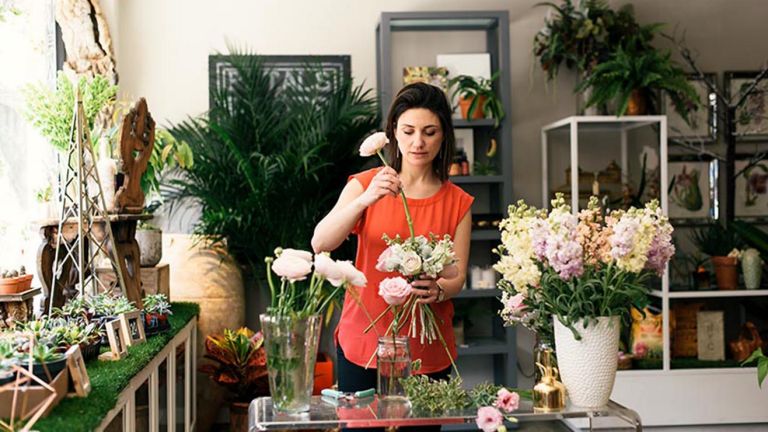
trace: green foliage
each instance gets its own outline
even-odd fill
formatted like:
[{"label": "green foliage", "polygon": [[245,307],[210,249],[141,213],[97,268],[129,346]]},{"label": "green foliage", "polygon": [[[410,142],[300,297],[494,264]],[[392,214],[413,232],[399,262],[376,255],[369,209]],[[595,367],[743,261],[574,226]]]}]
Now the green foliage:
[{"label": "green foliage", "polygon": [[93,391],[87,398],[64,398],[51,414],[36,423],[35,429],[41,431],[64,431],[75,432],[96,430],[105,416],[115,405],[120,394],[127,386],[133,377],[148,365],[151,361],[189,321],[199,314],[199,305],[192,303],[180,303],[174,302],[173,307],[177,314],[169,318],[171,331],[148,338],[146,343],[128,347],[129,356],[122,360],[113,362],[97,361],[86,364]]},{"label": "green foliage", "polygon": [[137,310],[133,303],[125,297],[121,295],[113,295],[105,293],[101,293],[94,296],[87,297],[85,301],[89,310],[93,315],[100,316],[116,316],[120,314]]},{"label": "green foliage", "polygon": [[264,338],[261,332],[256,333],[244,327],[234,331],[225,328],[223,334],[211,335],[206,338],[205,342],[206,358],[215,362],[200,366],[199,370],[210,376],[213,381],[223,386],[234,393],[236,401],[249,402],[256,396],[268,394],[266,377],[267,373],[267,357],[263,346]]},{"label": "green foliage", "polygon": [[761,348],[757,348],[742,364],[742,366],[753,363],[753,362],[757,362],[758,382],[759,387],[761,387],[763,382],[768,374],[768,357],[763,352]]},{"label": "green foliage", "polygon": [[[495,126],[498,127],[499,123],[505,115],[502,103],[492,88],[492,83],[499,77],[499,71],[496,71],[489,79],[472,77],[467,75],[460,75],[451,79],[448,84],[449,89],[453,89],[451,93],[452,98],[458,95],[465,99],[473,99],[467,112],[467,118],[470,120],[477,109],[481,109],[484,116],[495,119]],[[485,97],[485,104],[481,107],[479,106],[481,97]]]},{"label": "green foliage", "polygon": [[571,329],[575,338],[579,340],[580,336],[573,326],[582,319],[585,323],[585,327],[595,323],[597,317],[620,316],[624,325],[631,326],[630,305],[642,311],[648,304],[648,290],[644,283],[650,275],[648,272],[634,273],[620,270],[614,263],[599,267],[585,266],[583,276],[564,280],[550,267],[543,269],[541,279],[542,289],[529,288],[529,298],[535,298],[542,314],[557,317],[561,323]]},{"label": "green foliage", "polygon": [[188,143],[195,156],[195,162],[183,179],[169,182],[176,190],[169,194],[172,206],[181,199],[192,199],[201,205],[201,216],[194,231],[215,242],[226,242],[229,253],[255,275],[263,274],[264,259],[278,246],[307,249],[317,221],[331,209],[350,174],[360,170],[363,162],[357,151],[359,142],[378,126],[377,105],[370,92],[337,74],[312,68],[283,89],[283,84],[258,57],[233,50],[228,60],[239,77],[229,88],[216,91],[211,95],[211,108],[207,116],[187,120],[173,127],[170,132],[177,140]]},{"label": "green foliage", "polygon": [[605,61],[597,65],[585,80],[576,87],[576,91],[582,92],[591,88],[592,92],[585,106],[603,105],[616,100],[618,117],[626,112],[633,91],[637,90],[646,95],[654,108],[660,106],[657,91],[662,92],[668,96],[678,113],[688,122],[688,112],[697,108],[700,104],[696,91],[687,80],[687,74],[672,60],[670,51],[663,52],[647,45],[635,36],[624,45],[620,47]]},{"label": "green foliage", "polygon": [[740,237],[735,230],[726,228],[721,224],[715,222],[703,227],[696,229],[691,236],[691,240],[700,251],[710,256],[726,256],[734,249],[740,249],[744,246]]},{"label": "green foliage", "polygon": [[[194,157],[191,147],[185,142],[176,140],[169,132],[163,129],[156,128],[155,133],[155,138],[153,150],[148,163],[146,172],[141,179],[141,187],[147,200],[154,195],[156,198],[160,193],[160,186],[165,172],[178,167],[184,170],[191,169],[194,163]],[[147,208],[151,214],[160,205],[159,201],[154,205],[150,204]]]},{"label": "green foliage", "polygon": [[768,263],[768,234],[751,224],[743,221],[731,221],[729,226],[733,229],[740,238],[743,239],[745,243],[759,251],[762,259]]},{"label": "green foliage", "polygon": [[[442,413],[447,411],[465,409],[471,407],[493,406],[497,398],[498,391],[504,387],[488,383],[482,383],[467,391],[462,386],[463,382],[460,377],[450,377],[446,380],[434,380],[425,375],[413,375],[401,380],[405,392],[414,410],[432,413]],[[522,399],[532,400],[532,394],[531,390],[507,389],[519,394]]]},{"label": "green foliage", "polygon": [[143,299],[143,309],[145,313],[168,314],[172,314],[171,305],[168,301],[167,297],[164,294],[161,293],[157,294],[150,294],[146,295]]},{"label": "green foliage", "polygon": [[536,5],[550,7],[554,13],[553,18],[546,21],[544,27],[534,36],[533,51],[550,81],[557,76],[560,66],[564,64],[569,69],[575,69],[581,72],[588,72],[596,65],[606,61],[621,43],[628,38],[637,37],[647,45],[653,37],[654,32],[659,28],[658,24],[641,26],[636,22],[632,5],[628,4],[615,11],[603,0],[583,0],[576,7],[571,0],[567,0],[559,4],[544,2]]},{"label": "green foliage", "polygon": [[[52,90],[43,84],[29,85],[23,90],[27,105],[26,116],[39,131],[59,151],[66,151],[68,147],[74,112],[75,88],[73,84],[64,73],[58,73],[56,89]],[[82,76],[78,82],[83,102],[83,106],[89,129],[93,131],[95,118],[104,108],[114,103],[117,91],[117,86],[110,84],[105,77],[98,75],[90,80]]]},{"label": "green foliage", "polygon": [[35,362],[40,364],[53,362],[58,361],[64,358],[64,354],[56,351],[56,349],[52,347],[48,346],[44,344],[36,344],[32,349],[32,355]]}]

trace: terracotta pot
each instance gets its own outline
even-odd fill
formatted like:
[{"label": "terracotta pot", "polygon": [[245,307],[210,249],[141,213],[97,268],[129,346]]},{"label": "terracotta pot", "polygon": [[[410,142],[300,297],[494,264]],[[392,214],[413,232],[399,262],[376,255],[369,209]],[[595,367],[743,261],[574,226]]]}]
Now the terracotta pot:
[{"label": "terracotta pot", "polygon": [[629,101],[625,115],[643,115],[647,114],[647,95],[645,91],[638,89],[634,89],[631,93]]},{"label": "terracotta pot", "polygon": [[712,256],[711,260],[715,270],[717,285],[720,290],[734,290],[738,288],[738,283],[737,258],[724,256]]},{"label": "terracotta pot", "polygon": [[15,294],[24,292],[30,289],[33,275],[29,274],[16,277],[8,278],[4,278],[0,279],[0,294]]},{"label": "terracotta pot", "polygon": [[[465,98],[460,96],[459,102],[462,118],[469,119],[468,114],[469,109],[475,97]],[[474,111],[471,119],[480,119],[484,118],[483,110],[486,100],[486,96],[480,96],[478,105]]]},{"label": "terracotta pot", "polygon": [[229,407],[230,419],[230,425],[229,432],[248,432],[248,403],[240,402],[232,402]]}]

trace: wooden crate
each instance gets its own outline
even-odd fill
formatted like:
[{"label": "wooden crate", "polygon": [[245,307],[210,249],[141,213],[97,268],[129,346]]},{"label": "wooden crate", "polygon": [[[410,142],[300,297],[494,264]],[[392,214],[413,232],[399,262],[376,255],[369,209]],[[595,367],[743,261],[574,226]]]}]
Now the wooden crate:
[{"label": "wooden crate", "polygon": [[[141,293],[142,297],[148,294],[155,294],[160,293],[165,294],[170,300],[170,276],[169,265],[165,262],[153,267],[141,267]],[[114,271],[108,268],[99,268],[96,273],[103,284],[110,286],[115,286],[116,277]]]}]

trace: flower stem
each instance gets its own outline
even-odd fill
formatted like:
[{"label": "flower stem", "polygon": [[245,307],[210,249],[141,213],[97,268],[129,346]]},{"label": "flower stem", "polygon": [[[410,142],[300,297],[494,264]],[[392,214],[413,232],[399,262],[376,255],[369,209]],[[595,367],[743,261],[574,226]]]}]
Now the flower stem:
[{"label": "flower stem", "polygon": [[[403,189],[401,187],[400,194],[404,205],[406,220],[408,225],[410,236],[411,238],[415,238],[413,223],[410,213],[406,197]],[[384,158],[379,149],[376,153],[385,166],[389,167],[389,165]]]}]

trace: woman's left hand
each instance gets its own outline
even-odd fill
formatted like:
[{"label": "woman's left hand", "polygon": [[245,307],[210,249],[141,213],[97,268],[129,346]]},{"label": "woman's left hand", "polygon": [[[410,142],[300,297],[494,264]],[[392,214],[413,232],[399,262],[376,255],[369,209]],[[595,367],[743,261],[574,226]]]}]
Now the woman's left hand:
[{"label": "woman's left hand", "polygon": [[423,304],[428,304],[437,302],[439,291],[435,278],[424,275],[421,278],[411,283],[413,289],[412,292],[418,297],[417,302]]}]

